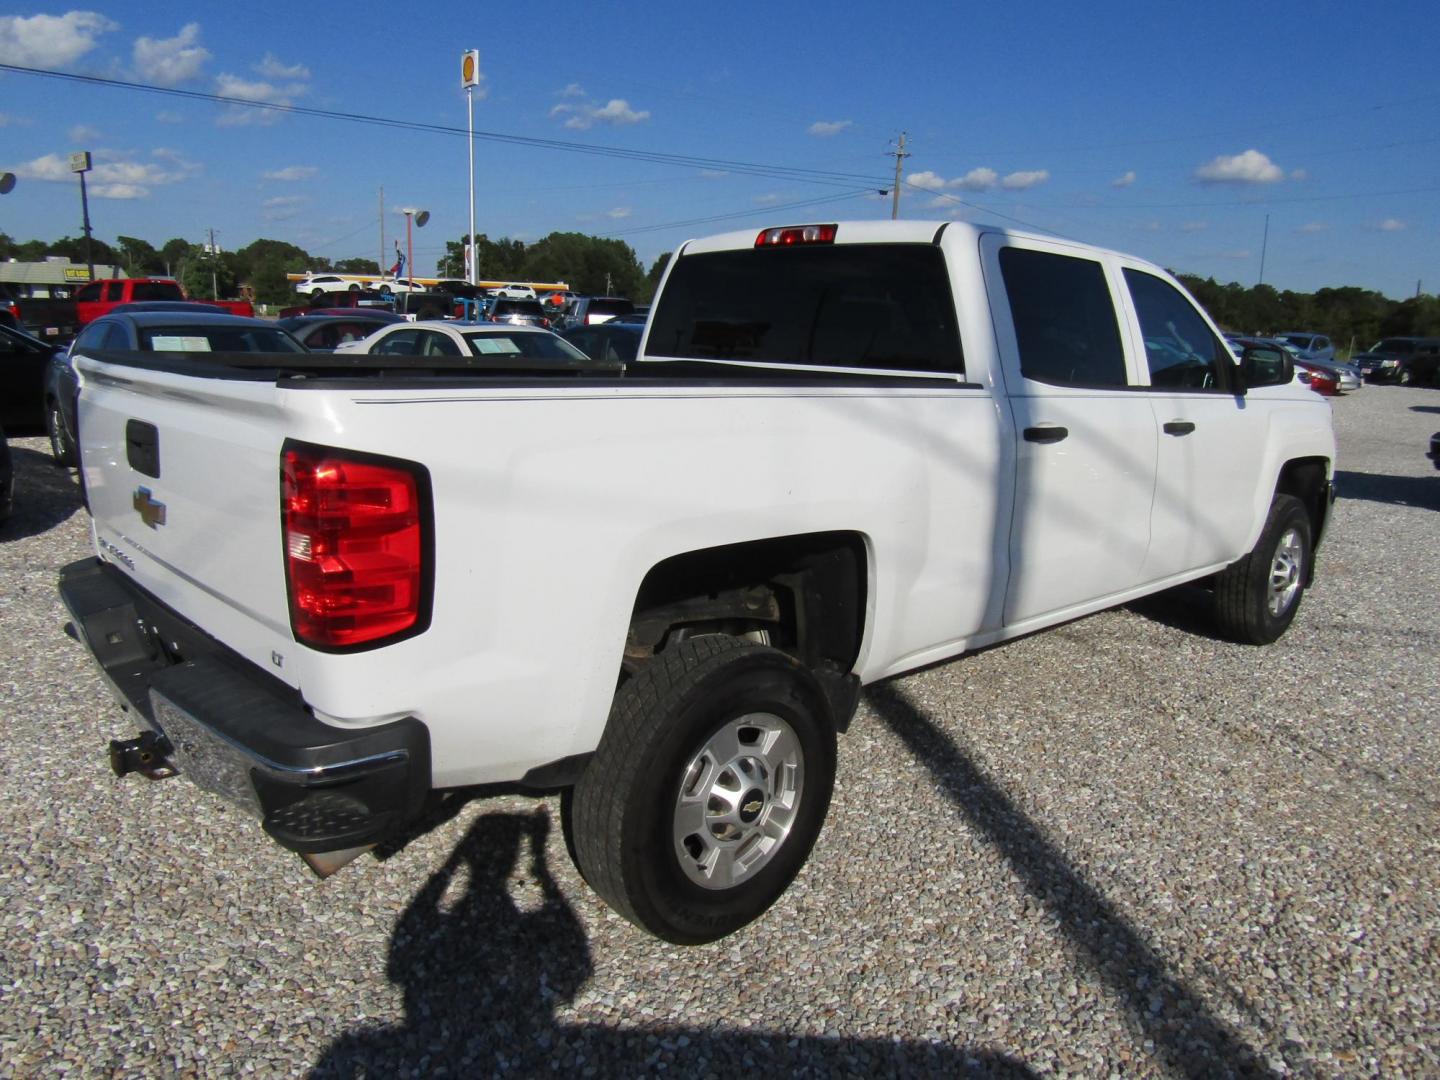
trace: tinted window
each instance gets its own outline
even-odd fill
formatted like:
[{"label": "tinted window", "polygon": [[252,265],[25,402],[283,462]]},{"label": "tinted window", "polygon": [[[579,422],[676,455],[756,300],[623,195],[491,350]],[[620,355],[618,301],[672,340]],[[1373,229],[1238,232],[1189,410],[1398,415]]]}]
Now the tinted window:
[{"label": "tinted window", "polygon": [[371,353],[381,355],[412,355],[415,348],[418,331],[412,330],[401,330],[388,335],[370,349]]},{"label": "tinted window", "polygon": [[458,346],[443,333],[432,331],[420,332],[419,345],[416,354],[427,356],[460,356],[461,352]]},{"label": "tinted window", "polygon": [[470,333],[465,335],[471,351],[480,356],[523,356],[528,358],[562,360],[586,360],[585,354],[566,341],[551,333],[507,333],[501,332]]},{"label": "tinted window", "polygon": [[80,289],[75,298],[78,301],[92,302],[100,300],[102,287],[102,283],[92,283]]},{"label": "tinted window", "polygon": [[1059,385],[1096,386],[1124,386],[1127,382],[1124,357],[1115,311],[1101,264],[1093,260],[1017,248],[1003,248],[999,259],[1013,320],[1024,378]]},{"label": "tinted window", "polygon": [[539,300],[499,298],[495,303],[491,313],[498,315],[518,315],[545,318],[545,312]]},{"label": "tinted window", "polygon": [[256,352],[287,353],[305,351],[289,334],[275,327],[182,325],[169,327],[148,327],[140,330],[140,348],[147,351],[212,352]]},{"label": "tinted window", "polygon": [[119,281],[110,281],[105,284],[105,301],[121,301],[123,298],[123,284]]},{"label": "tinted window", "polygon": [[107,330],[112,324],[106,323],[92,323],[79,334],[72,346],[72,351],[82,352],[91,351],[102,347],[100,343],[104,337]]},{"label": "tinted window", "polygon": [[135,283],[132,297],[133,301],[177,301],[185,299],[178,285],[167,282],[142,282]]},{"label": "tinted window", "polygon": [[1375,344],[1370,351],[1375,352],[1383,352],[1401,355],[1408,355],[1414,352],[1416,348],[1416,342],[1410,339],[1398,338],[1384,339]]},{"label": "tinted window", "polygon": [[1223,389],[1229,387],[1228,374],[1232,367],[1229,351],[1218,341],[1194,307],[1177,289],[1158,277],[1128,268],[1123,271],[1140,321],[1152,387],[1171,389]]},{"label": "tinted window", "polygon": [[634,311],[634,303],[627,299],[610,299],[602,298],[589,300],[586,306],[587,316],[613,316],[629,314]]},{"label": "tinted window", "polygon": [[98,347],[111,350],[126,350],[130,348],[130,339],[125,327],[118,322],[107,325]]},{"label": "tinted window", "polygon": [[961,346],[943,253],[931,244],[887,245],[833,245],[720,252],[685,256],[677,261],[651,320],[649,354],[670,357],[732,359],[804,365],[962,373]]}]

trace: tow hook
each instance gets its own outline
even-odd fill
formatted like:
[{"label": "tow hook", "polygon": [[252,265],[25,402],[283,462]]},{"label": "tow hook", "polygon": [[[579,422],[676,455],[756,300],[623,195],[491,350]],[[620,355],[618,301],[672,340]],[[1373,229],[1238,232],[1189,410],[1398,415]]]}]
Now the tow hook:
[{"label": "tow hook", "polygon": [[160,780],[176,775],[176,769],[168,763],[167,758],[172,749],[168,740],[152,731],[145,731],[135,738],[126,740],[111,740],[109,744],[109,759],[112,770],[118,778],[133,773],[139,773],[152,780]]}]

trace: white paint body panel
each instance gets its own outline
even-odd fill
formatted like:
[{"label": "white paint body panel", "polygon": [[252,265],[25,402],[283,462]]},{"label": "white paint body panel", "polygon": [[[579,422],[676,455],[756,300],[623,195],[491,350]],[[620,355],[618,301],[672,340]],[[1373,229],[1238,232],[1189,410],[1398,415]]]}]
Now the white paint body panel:
[{"label": "white paint body panel", "polygon": [[[952,223],[941,236],[960,320],[968,383],[943,386],[900,378],[880,387],[609,384],[584,387],[542,381],[517,389],[476,382],[462,389],[282,388],[272,384],[162,373],[84,360],[80,434],[98,551],[164,602],[251,661],[299,689],[310,707],[332,724],[365,725],[413,714],[431,729],[435,786],[514,780],[531,768],[595,748],[606,721],[636,592],[651,567],[677,554],[755,539],[835,530],[859,533],[867,548],[866,624],[855,672],[867,682],[1125,600],[1228,563],[1254,543],[1281,465],[1299,455],[1334,457],[1327,405],[1301,386],[1253,392],[1243,402],[1245,469],[1216,479],[1203,462],[1177,456],[1154,435],[1159,416],[1196,403],[1008,387],[1005,355],[1015,339],[981,261],[982,231]],[[398,644],[343,656],[298,646],[290,634],[280,528],[280,453],[286,438],[418,461],[429,470],[435,501],[435,599],[429,629]],[[125,424],[131,418],[154,423],[160,432],[162,476],[146,478],[126,464]],[[846,223],[845,241],[934,242],[936,223]],[[1149,558],[1152,536],[1205,534],[1176,565]],[[1021,441],[1022,427],[1051,421],[1069,425],[1074,441],[1046,447]],[[131,506],[140,485],[167,508],[166,525],[147,529]],[[691,244],[686,251],[749,246],[753,231]]]}]

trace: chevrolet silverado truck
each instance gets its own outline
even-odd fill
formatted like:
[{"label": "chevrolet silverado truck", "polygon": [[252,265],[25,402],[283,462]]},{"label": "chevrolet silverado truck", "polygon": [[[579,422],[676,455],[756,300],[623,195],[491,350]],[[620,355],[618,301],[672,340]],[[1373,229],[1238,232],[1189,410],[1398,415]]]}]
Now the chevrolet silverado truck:
[{"label": "chevrolet silverado truck", "polygon": [[467,344],[415,342],[406,356],[79,352],[81,477],[92,517],[95,557],[65,567],[59,584],[75,636],[89,648],[140,732],[110,745],[116,773],[180,774],[251,812],[269,836],[324,874],[414,826],[432,798],[476,784],[561,793],[561,817],[584,880],[630,921],[674,943],[714,941],[761,915],[801,869],[823,824],[835,780],[837,747],[866,684],[1188,582],[1209,586],[1220,631],[1241,643],[1271,643],[1296,617],[1332,503],[1335,449],[1329,405],[1298,382],[1283,350],[1250,349],[1236,358],[1206,314],[1168,273],[1142,260],[1076,243],[972,224],[856,221],[732,233],[686,243],[670,262],[635,362],[527,361],[496,326],[461,327]]}]

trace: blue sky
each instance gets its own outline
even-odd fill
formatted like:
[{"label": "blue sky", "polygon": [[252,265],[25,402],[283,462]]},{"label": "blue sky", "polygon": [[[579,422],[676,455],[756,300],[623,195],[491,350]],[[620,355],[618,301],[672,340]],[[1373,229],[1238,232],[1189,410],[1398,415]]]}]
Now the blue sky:
[{"label": "blue sky", "polygon": [[[891,148],[908,132],[901,216],[1015,222],[1141,255],[1179,271],[1254,284],[1265,244],[1264,280],[1282,289],[1359,285],[1397,297],[1440,290],[1440,92],[1433,52],[1440,21],[1432,4],[1404,0],[1370,8],[1334,3],[1091,4],[760,4],[740,0],[727,5],[407,5],[361,3],[344,6],[165,3],[32,4],[0,10],[0,62],[219,95],[464,129],[460,51],[480,48],[485,87],[475,98],[476,131],[607,148],[599,154],[494,140],[476,141],[477,231],[531,241],[557,230],[616,236],[631,244],[645,265],[686,238],[741,227],[890,216]],[[0,72],[0,166],[21,179],[0,202],[0,230],[22,240],[79,234],[78,184],[63,166],[71,150],[92,150],[91,214],[96,236],[204,240],[209,229],[231,250],[266,235],[332,258],[380,255],[379,188],[385,187],[387,248],[404,229],[399,205],[429,208],[432,222],[416,234],[416,268],[423,273],[468,223],[465,138]],[[610,150],[708,160],[677,165],[611,154]]]}]

